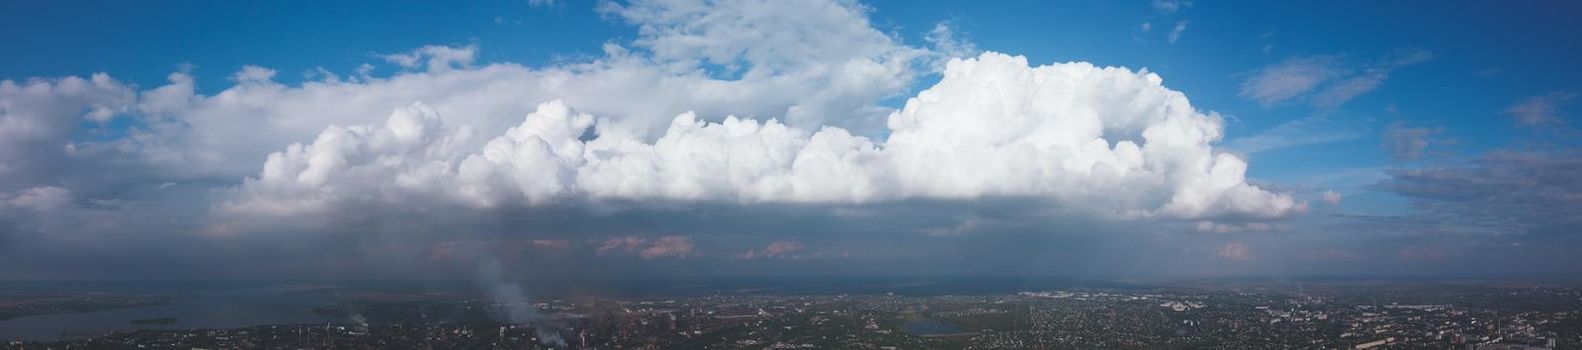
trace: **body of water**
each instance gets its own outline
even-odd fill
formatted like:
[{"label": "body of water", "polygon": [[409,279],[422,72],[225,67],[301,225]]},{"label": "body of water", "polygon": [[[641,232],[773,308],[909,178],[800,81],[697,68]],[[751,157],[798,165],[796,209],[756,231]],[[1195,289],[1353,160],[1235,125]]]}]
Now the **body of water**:
[{"label": "body of water", "polygon": [[[87,312],[39,315],[0,321],[0,340],[52,341],[85,335],[144,329],[192,329],[237,328],[260,325],[345,323],[342,318],[316,314],[312,310],[315,306],[334,303],[328,293],[318,293],[311,290],[326,288],[321,286],[281,286],[183,294],[172,297],[170,304]],[[176,322],[168,324],[133,324],[132,320],[166,318],[175,318]]]}]

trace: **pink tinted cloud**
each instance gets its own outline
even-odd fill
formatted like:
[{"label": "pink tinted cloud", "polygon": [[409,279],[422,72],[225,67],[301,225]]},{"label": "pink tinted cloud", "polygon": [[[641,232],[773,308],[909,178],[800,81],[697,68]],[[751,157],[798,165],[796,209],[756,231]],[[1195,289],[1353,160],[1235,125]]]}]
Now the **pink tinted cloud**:
[{"label": "pink tinted cloud", "polygon": [[661,237],[651,245],[641,250],[640,256],[646,259],[660,258],[665,257],[687,257],[696,255],[696,251],[694,243],[687,236],[681,236],[673,235]]},{"label": "pink tinted cloud", "polygon": [[1326,191],[1321,194],[1321,200],[1326,203],[1332,205],[1339,205],[1343,200],[1343,195],[1339,193],[1332,191]]},{"label": "pink tinted cloud", "polygon": [[695,245],[688,236],[676,235],[670,235],[653,239],[649,239],[636,236],[629,236],[615,237],[591,243],[596,244],[595,253],[599,256],[613,256],[636,255],[646,259],[673,257],[690,257],[699,255]]},{"label": "pink tinted cloud", "polygon": [[529,241],[529,243],[536,247],[541,248],[562,250],[568,248],[571,243],[567,240],[555,240],[539,239]]},{"label": "pink tinted cloud", "polygon": [[596,250],[596,254],[600,256],[617,253],[628,253],[635,252],[646,240],[642,238],[634,236],[626,236],[624,237],[617,237],[608,239],[598,244]]},{"label": "pink tinted cloud", "polygon": [[788,258],[801,257],[797,254],[807,249],[804,243],[796,241],[775,241],[770,243],[761,250],[749,250],[743,253],[736,255],[736,257],[744,259],[769,258]]}]

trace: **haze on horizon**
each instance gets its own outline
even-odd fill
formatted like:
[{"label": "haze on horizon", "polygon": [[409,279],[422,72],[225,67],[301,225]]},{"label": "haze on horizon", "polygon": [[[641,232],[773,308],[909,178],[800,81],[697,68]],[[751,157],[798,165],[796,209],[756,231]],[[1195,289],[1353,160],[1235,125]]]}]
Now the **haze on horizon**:
[{"label": "haze on horizon", "polygon": [[419,2],[0,2],[0,248],[0,281],[370,281],[636,279],[725,276],[1061,276],[1089,278],[1356,275],[1387,276],[1576,276],[1582,272],[1582,119],[1577,4],[1557,1],[1498,6],[1469,2],[1216,3],[1187,1],[1043,2],[676,0],[594,1],[531,0],[450,4]]}]

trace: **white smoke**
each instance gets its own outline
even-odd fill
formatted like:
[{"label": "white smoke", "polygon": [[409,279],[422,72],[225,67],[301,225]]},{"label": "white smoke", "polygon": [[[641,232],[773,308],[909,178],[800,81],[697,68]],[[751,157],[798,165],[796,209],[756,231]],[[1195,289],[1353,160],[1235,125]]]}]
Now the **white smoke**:
[{"label": "white smoke", "polygon": [[511,282],[506,278],[503,266],[494,258],[480,258],[479,283],[489,295],[492,301],[504,315],[507,321],[513,324],[528,324],[538,320],[538,314],[534,305],[530,303],[526,294],[519,284],[515,282]]},{"label": "white smoke", "polygon": [[551,330],[545,328],[547,327],[535,327],[537,337],[539,343],[544,345],[567,346],[567,344],[563,337],[558,332]]}]

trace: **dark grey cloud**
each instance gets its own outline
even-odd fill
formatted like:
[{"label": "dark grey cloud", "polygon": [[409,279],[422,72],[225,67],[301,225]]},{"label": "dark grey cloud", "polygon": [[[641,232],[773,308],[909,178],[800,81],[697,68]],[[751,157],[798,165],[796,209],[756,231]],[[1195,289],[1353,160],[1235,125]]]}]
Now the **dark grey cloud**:
[{"label": "dark grey cloud", "polygon": [[1418,169],[1400,169],[1391,172],[1391,178],[1378,185],[1380,189],[1409,197],[1420,214],[1452,226],[1480,228],[1491,233],[1536,233],[1573,235],[1582,220],[1582,157],[1570,150],[1550,153],[1495,151],[1465,162]]},{"label": "dark grey cloud", "polygon": [[[739,205],[684,203],[605,206],[512,207],[489,211],[436,207],[405,210],[349,206],[331,216],[270,223],[210,219],[203,210],[204,202],[178,200],[204,197],[205,187],[179,185],[129,196],[120,203],[57,208],[50,217],[28,222],[26,234],[16,234],[0,256],[0,278],[54,279],[385,280],[467,282],[488,261],[503,265],[508,279],[521,281],[575,279],[613,280],[675,276],[1052,275],[1161,274],[1211,268],[1207,265],[1178,265],[1158,271],[1172,256],[1213,261],[1200,254],[1180,251],[1178,241],[1199,239],[1191,223],[1128,222],[1095,217],[1037,200],[917,201],[858,206],[786,205]],[[796,259],[742,259],[739,254],[788,240],[802,247]],[[667,237],[681,237],[696,248],[685,254],[645,254]],[[640,239],[635,250],[605,254],[600,247],[610,239]]]}]

